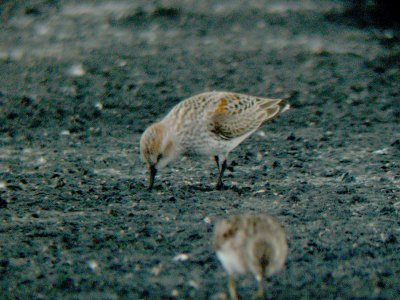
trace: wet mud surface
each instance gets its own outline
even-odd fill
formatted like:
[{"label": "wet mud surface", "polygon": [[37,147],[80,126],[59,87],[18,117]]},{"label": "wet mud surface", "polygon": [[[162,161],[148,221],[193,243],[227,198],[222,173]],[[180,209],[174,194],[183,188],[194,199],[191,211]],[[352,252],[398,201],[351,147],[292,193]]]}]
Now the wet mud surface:
[{"label": "wet mud surface", "polygon": [[[228,215],[245,212],[263,212],[271,214],[285,226],[289,242],[289,254],[286,269],[267,281],[267,296],[272,299],[395,299],[400,295],[399,164],[400,151],[399,58],[399,26],[362,20],[361,25],[342,2],[332,1],[250,1],[245,5],[238,1],[133,1],[54,1],[10,1],[1,3],[0,59],[0,299],[142,299],[163,298],[224,299],[227,295],[227,277],[212,249],[211,238],[215,221]],[[226,90],[260,96],[283,97],[293,108],[262,128],[231,153],[223,191],[214,190],[217,171],[212,159],[183,158],[159,173],[153,193],[146,192],[147,171],[139,156],[139,138],[144,129],[184,98],[209,90]],[[244,299],[254,297],[257,285],[250,275],[238,279],[238,293]]]}]

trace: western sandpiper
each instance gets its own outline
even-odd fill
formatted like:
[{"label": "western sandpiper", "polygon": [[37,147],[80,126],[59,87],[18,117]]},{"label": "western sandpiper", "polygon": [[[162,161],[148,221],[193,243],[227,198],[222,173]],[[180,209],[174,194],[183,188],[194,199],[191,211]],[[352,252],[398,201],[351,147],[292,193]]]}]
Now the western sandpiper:
[{"label": "western sandpiper", "polygon": [[219,221],[215,227],[214,234],[213,245],[218,257],[224,268],[229,275],[229,291],[232,299],[238,299],[234,279],[236,275],[245,274],[251,272],[256,278],[259,284],[258,297],[264,298],[264,283],[265,276],[270,276],[282,269],[285,263],[288,251],[287,241],[285,232],[282,226],[270,216],[263,214],[245,214],[230,217],[226,219]]},{"label": "western sandpiper", "polygon": [[147,128],[141,137],[140,146],[141,155],[147,164],[150,173],[149,190],[153,187],[155,177],[158,169],[162,168],[182,154],[207,155],[213,157],[217,165],[219,173],[216,189],[222,189],[222,177],[227,165],[226,159],[229,153],[244,140],[260,127],[263,123],[277,115],[281,109],[280,103],[282,99],[269,99],[228,92],[207,92],[189,98],[179,103],[160,121]]}]

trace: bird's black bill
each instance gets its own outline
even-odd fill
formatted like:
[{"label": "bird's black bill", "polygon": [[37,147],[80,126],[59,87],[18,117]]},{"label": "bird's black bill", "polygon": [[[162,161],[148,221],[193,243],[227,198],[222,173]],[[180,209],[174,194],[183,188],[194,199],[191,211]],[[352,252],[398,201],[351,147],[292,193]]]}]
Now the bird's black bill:
[{"label": "bird's black bill", "polygon": [[156,174],[157,173],[157,169],[153,166],[150,166],[149,169],[150,175],[149,173],[150,178],[149,176],[149,182],[148,191],[151,192],[153,188],[154,183]]}]

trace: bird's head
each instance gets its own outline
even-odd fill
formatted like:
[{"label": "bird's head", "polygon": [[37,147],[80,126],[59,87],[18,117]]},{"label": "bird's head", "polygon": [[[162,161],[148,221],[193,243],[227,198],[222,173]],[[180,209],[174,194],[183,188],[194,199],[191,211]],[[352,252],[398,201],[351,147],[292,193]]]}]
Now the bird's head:
[{"label": "bird's head", "polygon": [[229,240],[236,234],[237,234],[238,226],[237,221],[235,217],[234,217],[229,220],[225,219],[218,222],[215,227],[214,234],[214,238],[213,243],[214,249],[219,250],[222,246],[224,244]]},{"label": "bird's head", "polygon": [[158,170],[166,166],[174,157],[174,143],[172,138],[168,130],[164,125],[160,123],[156,123],[146,129],[141,138],[140,145],[140,149],[141,155],[143,159],[146,163],[148,167],[150,175],[149,180],[149,186],[148,188],[150,192],[154,184],[155,177]]}]

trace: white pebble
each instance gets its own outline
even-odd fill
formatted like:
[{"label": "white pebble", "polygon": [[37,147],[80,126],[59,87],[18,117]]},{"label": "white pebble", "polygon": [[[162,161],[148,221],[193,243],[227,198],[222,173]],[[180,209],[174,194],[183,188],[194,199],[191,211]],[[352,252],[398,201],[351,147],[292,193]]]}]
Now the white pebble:
[{"label": "white pebble", "polygon": [[62,130],[60,134],[64,136],[66,136],[70,135],[70,131],[68,130],[63,130],[63,132]]},{"label": "white pebble", "polygon": [[77,64],[73,65],[69,68],[68,73],[69,74],[72,76],[82,76],[87,72],[84,69],[82,64]]},{"label": "white pebble", "polygon": [[183,253],[176,255],[173,259],[173,261],[185,261],[189,259],[189,255],[185,253]]},{"label": "white pebble", "polygon": [[89,260],[91,261],[88,261],[88,265],[89,267],[92,271],[96,271],[98,268],[99,267],[97,261],[93,260]]},{"label": "white pebble", "polygon": [[208,224],[212,223],[211,222],[211,220],[208,216],[204,218],[203,221]]},{"label": "white pebble", "polygon": [[386,148],[382,148],[384,149],[380,149],[373,152],[374,154],[383,155],[388,154],[388,150],[390,149]]}]

